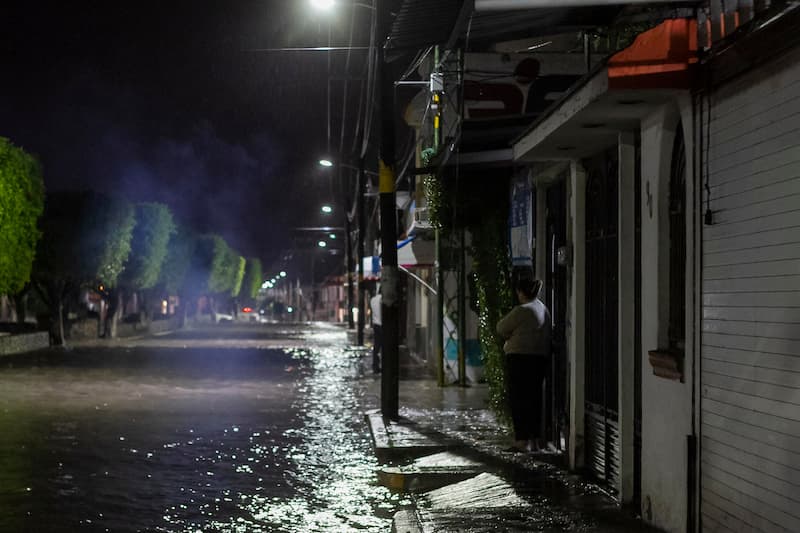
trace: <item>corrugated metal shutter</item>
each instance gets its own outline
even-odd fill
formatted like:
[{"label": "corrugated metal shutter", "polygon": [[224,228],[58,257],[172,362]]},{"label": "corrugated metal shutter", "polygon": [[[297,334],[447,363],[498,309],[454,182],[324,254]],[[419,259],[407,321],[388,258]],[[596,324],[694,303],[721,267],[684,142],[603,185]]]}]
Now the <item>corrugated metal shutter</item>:
[{"label": "corrugated metal shutter", "polygon": [[701,477],[703,531],[800,531],[800,51],[795,51],[716,91],[712,98],[708,157],[711,208],[714,212],[714,224],[703,229],[702,405]]}]

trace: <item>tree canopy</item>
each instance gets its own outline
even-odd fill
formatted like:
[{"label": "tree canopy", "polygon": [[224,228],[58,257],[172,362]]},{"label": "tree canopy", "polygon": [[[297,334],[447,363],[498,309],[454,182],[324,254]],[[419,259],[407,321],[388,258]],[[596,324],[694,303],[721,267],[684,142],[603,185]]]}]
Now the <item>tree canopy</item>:
[{"label": "tree canopy", "polygon": [[249,258],[246,262],[245,272],[242,289],[244,298],[255,299],[261,286],[263,273],[262,272],[262,264],[259,258]]},{"label": "tree canopy", "polygon": [[243,257],[237,254],[234,258],[234,268],[235,266],[234,275],[233,286],[231,290],[231,296],[235,298],[240,295],[246,268],[246,259]]},{"label": "tree canopy", "polygon": [[140,203],[135,206],[135,223],[131,243],[131,252],[123,274],[123,281],[135,290],[152,288],[158,281],[161,270],[167,256],[167,248],[171,237],[175,232],[175,225],[172,214],[167,206],[159,203]]},{"label": "tree canopy", "polygon": [[160,273],[160,281],[168,292],[174,294],[183,291],[188,282],[188,275],[197,244],[197,236],[186,226],[178,225],[170,238],[166,257]]},{"label": "tree canopy", "polygon": [[11,294],[19,292],[29,280],[40,233],[37,227],[37,222],[44,209],[44,189],[40,165],[34,158],[23,150],[14,146],[8,139],[0,137],[0,294]]},{"label": "tree canopy", "polygon": [[221,236],[214,234],[202,235],[198,240],[193,259],[190,278],[192,287],[199,292],[207,292],[220,294],[229,293],[233,296],[237,283],[241,286],[241,279],[238,272],[243,270],[239,254],[232,249]]},{"label": "tree canopy", "polygon": [[35,276],[40,280],[59,279],[77,284],[95,282],[111,287],[115,286],[129,256],[135,217],[133,205],[125,200],[93,192],[67,192],[48,193],[41,225],[43,237],[39,242],[35,264]]}]

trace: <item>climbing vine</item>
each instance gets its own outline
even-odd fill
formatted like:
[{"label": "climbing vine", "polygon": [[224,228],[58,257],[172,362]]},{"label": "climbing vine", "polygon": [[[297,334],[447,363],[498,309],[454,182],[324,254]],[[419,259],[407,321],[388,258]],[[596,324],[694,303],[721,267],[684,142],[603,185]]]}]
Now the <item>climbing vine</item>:
[{"label": "climbing vine", "polygon": [[507,219],[498,208],[484,223],[472,229],[472,247],[471,252],[474,259],[474,285],[476,290],[479,322],[479,335],[485,367],[485,374],[490,392],[489,399],[491,407],[502,421],[508,422],[510,418],[507,399],[505,373],[505,355],[503,349],[503,341],[496,331],[496,325],[500,318],[513,307],[513,297],[510,280],[510,266],[507,239],[503,238],[507,233]]},{"label": "climbing vine", "polygon": [[[471,236],[470,254],[473,259],[471,278],[473,300],[472,305],[479,318],[478,332],[485,368],[485,378],[490,388],[490,406],[500,419],[507,422],[509,418],[505,377],[505,356],[502,348],[503,342],[496,332],[497,321],[514,306],[510,283],[511,269],[508,247],[509,180],[507,175],[466,174],[459,176],[447,175],[440,177],[429,175],[424,178],[426,196],[430,219],[433,226],[441,231],[443,236],[454,235],[463,228],[467,230]],[[426,154],[423,152],[423,163],[427,165]]]}]

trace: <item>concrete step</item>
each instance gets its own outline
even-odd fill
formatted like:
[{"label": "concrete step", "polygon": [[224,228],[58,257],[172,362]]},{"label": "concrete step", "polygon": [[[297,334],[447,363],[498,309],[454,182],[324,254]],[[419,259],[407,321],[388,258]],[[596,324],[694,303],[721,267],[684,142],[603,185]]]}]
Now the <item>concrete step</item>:
[{"label": "concrete step", "polygon": [[465,480],[484,471],[484,465],[480,463],[451,452],[442,452],[420,458],[407,465],[397,467],[389,466],[381,468],[378,472],[379,483],[395,491],[408,492],[419,492],[428,491]]},{"label": "concrete step", "polygon": [[383,417],[379,410],[371,410],[365,414],[371,432],[374,449],[378,460],[384,463],[392,463],[397,464],[415,458],[457,448],[460,444],[456,441],[430,431],[407,419],[389,420]]}]

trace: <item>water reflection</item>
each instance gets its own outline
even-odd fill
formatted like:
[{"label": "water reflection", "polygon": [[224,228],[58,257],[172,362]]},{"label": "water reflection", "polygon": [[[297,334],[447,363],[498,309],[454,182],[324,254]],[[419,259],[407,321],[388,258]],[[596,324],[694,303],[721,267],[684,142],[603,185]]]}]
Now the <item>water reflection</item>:
[{"label": "water reflection", "polygon": [[316,336],[292,330],[293,339],[304,337],[305,348],[273,349],[191,347],[192,339],[182,334],[189,348],[96,349],[41,353],[35,357],[0,359],[0,531],[204,531],[388,531],[392,511],[405,503],[375,484],[375,461],[362,415],[365,407],[367,384],[359,379],[359,357],[342,349],[343,335],[328,329]]}]

